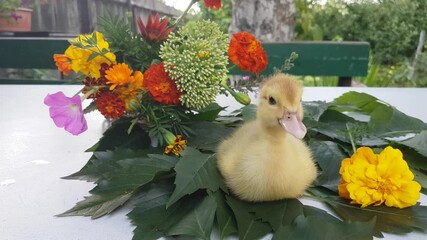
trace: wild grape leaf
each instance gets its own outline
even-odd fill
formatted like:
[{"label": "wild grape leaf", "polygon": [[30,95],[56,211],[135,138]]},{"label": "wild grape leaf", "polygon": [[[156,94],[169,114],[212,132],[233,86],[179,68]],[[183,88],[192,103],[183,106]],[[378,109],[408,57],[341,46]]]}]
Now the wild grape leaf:
[{"label": "wild grape leaf", "polygon": [[245,122],[250,121],[256,119],[257,106],[253,104],[249,104],[249,105],[242,107],[241,110],[242,117]]},{"label": "wild grape leaf", "polygon": [[173,190],[171,181],[166,183],[155,184],[142,193],[142,197],[139,199],[134,208],[128,215],[132,222],[136,226],[133,239],[144,240],[153,240],[164,236],[179,235],[179,234],[193,236],[198,238],[209,239],[213,224],[216,206],[215,200],[210,196],[203,194],[195,194],[189,197],[180,200],[168,208],[166,208],[166,204]]},{"label": "wild grape leaf", "polygon": [[311,101],[309,102],[303,102],[304,113],[304,117],[307,118],[311,118],[316,121],[319,121],[320,116],[322,116],[327,109],[329,105],[330,104],[323,101]]},{"label": "wild grape leaf", "polygon": [[218,171],[216,165],[216,161],[213,154],[206,154],[192,148],[187,148],[182,154],[182,156],[176,165],[175,168],[176,175],[175,182],[176,187],[166,207],[168,207],[184,196],[192,193],[200,189],[208,189],[213,192],[218,190],[220,187],[226,191],[226,188]]},{"label": "wild grape leaf", "polygon": [[148,135],[147,131],[138,126],[133,128],[130,134],[128,134],[128,130],[132,123],[129,119],[124,118],[113,122],[111,126],[103,133],[103,135],[97,143],[86,151],[89,152],[100,151],[113,150],[117,148],[126,148],[136,150],[142,149],[146,149],[150,144],[150,139]]},{"label": "wild grape leaf", "polygon": [[198,113],[191,117],[192,120],[197,121],[214,121],[217,117],[220,112],[226,108],[224,107],[222,107],[216,103],[212,103],[205,108],[201,110],[198,111]]},{"label": "wild grape leaf", "polygon": [[[89,197],[82,201],[76,204],[77,205],[59,216],[70,216],[77,215],[92,216],[92,218],[98,218],[113,211],[127,201],[135,192],[140,187],[150,182],[159,174],[170,172],[175,165],[177,158],[153,154],[146,157],[141,157],[131,158],[125,157],[121,160],[116,162],[116,167],[114,170],[108,169],[97,182],[97,186],[90,191],[93,196]],[[113,154],[112,158],[118,157]]]},{"label": "wild grape leaf", "polygon": [[406,115],[390,105],[385,103],[374,97],[365,93],[348,92],[334,100],[331,106],[334,109],[343,112],[361,112],[370,116],[369,125],[371,133],[374,133],[383,137],[398,136],[404,135],[408,133],[417,133],[423,130],[427,130],[427,124],[418,119]]},{"label": "wild grape leaf", "polygon": [[309,147],[311,148],[313,156],[315,160],[318,164],[321,169],[321,171],[315,182],[316,185],[321,185],[330,189],[336,192],[340,179],[339,168],[340,170],[342,160],[348,157],[342,151],[337,143],[329,141],[321,141],[313,140],[309,142]]},{"label": "wild grape leaf", "polygon": [[235,130],[234,128],[225,126],[226,125],[210,122],[195,122],[190,125],[190,127],[195,133],[195,135],[188,139],[188,146],[190,146],[198,149],[210,151],[215,152],[219,143],[225,139]]},{"label": "wild grape leaf", "polygon": [[216,220],[218,224],[219,236],[220,234],[220,239],[223,239],[228,236],[232,234],[237,233],[237,228],[236,221],[234,215],[232,211],[225,201],[224,195],[224,191],[216,191],[213,195],[217,204],[216,215]]},{"label": "wild grape leaf", "polygon": [[183,201],[176,204],[168,209],[166,209],[166,204],[173,190],[173,186],[171,182],[164,182],[166,183],[155,184],[153,185],[145,191],[141,193],[142,196],[135,205],[134,209],[127,215],[135,226],[133,240],[154,240],[167,235],[166,234],[167,230],[178,222],[186,214],[185,210],[191,210]]},{"label": "wild grape leaf", "polygon": [[[398,143],[409,147],[414,149],[419,153],[426,157],[427,157],[427,131],[422,131],[422,132],[418,134],[414,137],[405,141],[402,141]],[[427,159],[424,160],[427,162]]]},{"label": "wild grape leaf", "polygon": [[238,228],[239,239],[243,240],[258,239],[264,236],[272,230],[268,223],[263,222],[251,212],[251,203],[245,202],[235,199],[233,197],[226,195],[226,202],[231,208],[235,215]]},{"label": "wild grape leaf", "polygon": [[300,240],[302,239],[309,240],[351,239],[372,239],[372,231],[375,223],[375,219],[365,222],[347,222],[333,221],[321,215],[313,215],[309,216],[299,215],[291,225],[286,225],[282,226],[274,233],[273,240],[280,240],[285,239],[294,240]]},{"label": "wild grape leaf", "polygon": [[297,199],[286,199],[286,200],[258,203],[254,203],[250,209],[254,214],[264,222],[268,222],[271,226],[274,231],[278,230],[282,226],[291,224],[297,216],[303,214],[303,204]]},{"label": "wild grape leaf", "polygon": [[91,181],[95,181],[103,177],[107,173],[116,171],[122,167],[117,163],[126,159],[138,158],[142,156],[145,156],[149,153],[161,153],[156,150],[150,149],[143,150],[139,151],[135,151],[128,149],[117,149],[114,151],[109,151],[111,150],[94,152],[92,156],[83,168],[77,172],[71,175],[62,178],[67,179],[74,179]]},{"label": "wild grape leaf", "polygon": [[411,168],[426,170],[427,170],[427,158],[419,153],[414,149],[407,147],[403,145],[397,145],[397,147],[403,154],[403,158],[408,164]]},{"label": "wild grape leaf", "polygon": [[69,216],[90,216],[94,219],[98,218],[110,213],[116,209],[121,206],[130,199],[134,192],[129,193],[105,194],[97,194],[87,197],[82,201],[77,203],[76,206],[65,212],[61,214],[56,215],[60,217]]},{"label": "wild grape leaf", "polygon": [[392,207],[388,207],[383,205],[379,206],[371,206],[362,208],[358,205],[349,204],[349,201],[339,197],[334,193],[322,191],[318,188],[310,192],[323,199],[324,202],[328,204],[337,215],[346,221],[355,221],[364,222],[369,221],[376,217],[376,221],[373,233],[375,237],[383,237],[382,232],[398,234],[402,234],[411,232],[415,230],[427,230],[427,207],[418,205],[412,207],[401,209]]},{"label": "wild grape leaf", "polygon": [[212,231],[214,221],[215,213],[217,206],[216,202],[213,196],[206,196],[202,201],[195,206],[193,206],[194,208],[178,222],[174,225],[167,231],[167,235],[186,235],[193,236],[204,239],[209,239]]},{"label": "wild grape leaf", "polygon": [[[345,123],[341,122],[330,122],[326,123],[322,122],[318,122],[310,119],[306,119],[304,122],[307,128],[307,130],[311,132],[311,131],[319,133],[332,139],[336,139],[342,142],[350,143],[349,137],[348,135],[348,131]],[[318,138],[322,137],[316,136],[314,137]],[[310,136],[312,135],[314,134],[310,134]]]}]

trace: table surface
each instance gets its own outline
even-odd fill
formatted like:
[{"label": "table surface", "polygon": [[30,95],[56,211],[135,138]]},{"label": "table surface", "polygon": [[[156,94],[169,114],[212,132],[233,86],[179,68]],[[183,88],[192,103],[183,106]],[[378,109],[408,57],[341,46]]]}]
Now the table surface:
[{"label": "table surface", "polygon": [[[126,216],[129,209],[123,209],[97,220],[92,220],[87,217],[55,217],[55,215],[63,212],[74,206],[76,202],[83,200],[84,196],[89,195],[88,191],[95,186],[91,183],[82,181],[64,180],[60,178],[80,170],[92,154],[83,152],[95,143],[103,132],[102,123],[104,119],[98,112],[86,114],[89,130],[78,136],[73,136],[62,129],[56,128],[49,117],[48,109],[43,103],[43,99],[47,94],[62,91],[68,96],[72,96],[79,90],[79,86],[65,85],[0,85],[0,125],[2,129],[0,140],[0,238],[9,240],[34,239],[46,240],[53,239],[71,240],[80,239],[101,240],[131,239],[134,228]],[[394,106],[402,112],[427,122],[427,88],[358,88],[336,87],[305,87],[303,101],[321,100],[330,101],[348,91],[355,91],[368,93]],[[239,104],[230,99],[219,96],[218,101],[224,105],[229,104],[229,111],[239,108]],[[418,239],[426,238],[427,234],[412,233],[404,238]],[[398,239],[403,237],[392,235],[386,235],[386,239]],[[427,205],[426,197],[422,196],[422,204]]]}]

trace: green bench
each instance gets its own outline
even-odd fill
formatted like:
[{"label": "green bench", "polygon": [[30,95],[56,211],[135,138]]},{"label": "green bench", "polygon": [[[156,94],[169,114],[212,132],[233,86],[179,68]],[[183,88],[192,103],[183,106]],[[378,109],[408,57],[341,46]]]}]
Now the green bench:
[{"label": "green bench", "polygon": [[[280,68],[284,63],[284,61],[293,51],[299,55],[294,63],[294,67],[289,72],[290,74],[304,76],[339,76],[339,86],[349,86],[351,82],[352,77],[367,75],[370,48],[369,43],[365,42],[289,42],[285,43],[263,43],[269,60],[268,68],[261,74],[271,74],[274,67]],[[52,57],[54,53],[63,53],[69,45],[66,38],[22,38],[6,37],[0,39],[0,68],[15,68],[20,69],[27,68],[50,69],[56,69],[54,62]],[[0,84],[60,84],[65,82],[63,81],[20,80],[0,79]],[[235,74],[243,74],[236,71],[231,71]]]}]

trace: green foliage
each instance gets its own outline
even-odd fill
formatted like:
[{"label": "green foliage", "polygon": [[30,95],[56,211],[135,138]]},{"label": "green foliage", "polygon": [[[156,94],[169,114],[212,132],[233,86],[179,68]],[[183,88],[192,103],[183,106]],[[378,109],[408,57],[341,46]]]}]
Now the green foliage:
[{"label": "green foliage", "polygon": [[17,10],[17,9],[21,4],[21,0],[2,0],[0,3],[0,17],[10,17],[11,13]]},{"label": "green foliage", "polygon": [[377,60],[383,63],[394,63],[402,60],[406,57],[410,57],[415,51],[417,44],[419,32],[427,27],[427,18],[425,14],[423,15],[421,10],[426,8],[427,2],[420,0],[387,0],[379,2],[369,1],[357,1],[347,3],[341,0],[336,0],[332,1],[328,1],[324,8],[316,12],[314,22],[320,25],[324,33],[324,38],[331,40],[339,38],[343,40],[369,41]]},{"label": "green foliage", "polygon": [[130,27],[125,18],[116,16],[109,13],[107,13],[100,17],[98,24],[106,39],[110,44],[110,49],[116,56],[118,62],[125,62],[134,70],[145,71],[151,64],[151,59],[156,59],[161,43],[153,44],[147,44],[143,38],[139,35],[134,36]]},{"label": "green foliage", "polygon": [[[351,142],[359,146],[370,144],[378,149],[390,144],[398,146],[425,191],[427,187],[426,140],[427,124],[406,115],[373,97],[362,93],[350,92],[329,103],[319,102],[304,103],[306,111],[304,120],[309,133],[305,139],[312,150],[313,156],[318,165],[320,174],[313,188],[309,189],[307,197],[326,203],[328,210],[333,211],[340,219],[323,210],[302,204],[298,199],[288,199],[270,202],[248,202],[237,199],[227,189],[216,167],[215,158],[217,144],[234,130],[234,126],[215,122],[193,121],[190,127],[195,132],[188,140],[188,146],[180,158],[161,155],[162,149],[148,148],[149,142],[144,146],[134,145],[136,136],[130,136],[131,142],[115,141],[115,136],[127,131],[127,124],[120,122],[114,123],[97,145],[93,156],[82,170],[66,178],[94,181],[97,186],[90,191],[91,195],[71,209],[60,216],[81,215],[97,218],[109,213],[123,205],[133,203],[132,208],[128,216],[135,226],[134,239],[157,239],[161,237],[178,235],[209,240],[213,228],[217,226],[221,240],[236,233],[240,239],[258,239],[271,232],[273,239],[372,239],[372,236],[381,237],[383,233],[405,234],[414,231],[427,230],[427,207],[418,205],[410,208],[400,209],[382,206],[361,208],[338,196],[336,191],[339,180],[339,170],[342,159],[352,155]],[[236,117],[250,119],[256,114],[254,106],[248,106],[241,110]],[[401,136],[412,133],[413,137],[405,140],[391,140],[389,136]],[[215,114],[209,113],[209,120]],[[137,150],[128,150],[130,146]]]},{"label": "green foliage", "polygon": [[205,7],[203,1],[199,1],[198,3],[200,8],[200,12],[196,18],[207,19],[217,23],[223,33],[228,33],[232,18],[232,0],[222,0],[221,2],[222,6],[220,10],[211,10]]},{"label": "green foliage", "polygon": [[207,189],[213,192],[217,191],[220,187],[225,191],[227,191],[225,186],[221,179],[220,175],[216,167],[215,158],[212,154],[204,154],[195,149],[189,148],[183,151],[181,159],[175,167],[176,176],[175,181],[176,187],[166,206],[168,207],[186,195],[188,195],[200,189]]}]

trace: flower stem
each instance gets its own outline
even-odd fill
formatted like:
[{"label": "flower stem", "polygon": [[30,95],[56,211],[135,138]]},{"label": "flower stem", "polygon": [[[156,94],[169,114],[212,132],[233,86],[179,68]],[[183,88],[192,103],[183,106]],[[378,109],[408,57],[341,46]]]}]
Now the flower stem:
[{"label": "flower stem", "polygon": [[179,25],[178,24],[184,17],[188,12],[194,3],[195,3],[199,0],[192,0],[187,7],[183,13],[178,18],[173,25],[175,26]]},{"label": "flower stem", "polygon": [[93,88],[87,92],[81,97],[81,101],[84,101],[86,99],[96,91],[99,89],[96,87],[95,87]]},{"label": "flower stem", "polygon": [[353,137],[351,133],[351,131],[347,123],[346,125],[348,132],[349,138],[352,146],[353,152],[354,154],[356,151],[356,147]]}]

